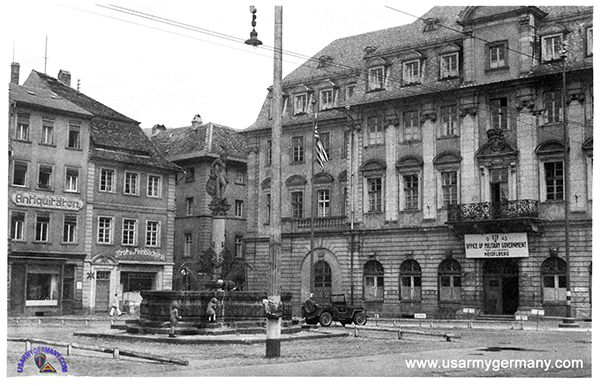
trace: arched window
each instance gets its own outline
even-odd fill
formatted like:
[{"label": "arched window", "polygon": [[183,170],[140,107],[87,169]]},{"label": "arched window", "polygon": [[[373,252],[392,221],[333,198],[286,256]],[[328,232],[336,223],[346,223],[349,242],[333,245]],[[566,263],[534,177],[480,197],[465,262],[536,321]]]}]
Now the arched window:
[{"label": "arched window", "polygon": [[384,270],[382,264],[375,260],[370,260],[365,264],[364,269],[364,283],[365,287],[364,294],[366,301],[373,300],[384,300]]},{"label": "arched window", "polygon": [[451,258],[447,258],[441,262],[438,268],[439,282],[439,300],[449,302],[459,302],[461,299],[461,288],[462,284],[461,279],[461,266],[457,261]]},{"label": "arched window", "polygon": [[412,258],[403,262],[400,267],[400,298],[402,301],[421,302],[421,268],[418,262]]},{"label": "arched window", "polygon": [[330,265],[325,261],[321,260],[314,264],[314,296],[316,302],[327,302],[330,300],[332,284],[332,273]]},{"label": "arched window", "polygon": [[566,263],[563,259],[556,257],[550,257],[541,264],[543,299],[544,302],[560,301],[566,301]]}]

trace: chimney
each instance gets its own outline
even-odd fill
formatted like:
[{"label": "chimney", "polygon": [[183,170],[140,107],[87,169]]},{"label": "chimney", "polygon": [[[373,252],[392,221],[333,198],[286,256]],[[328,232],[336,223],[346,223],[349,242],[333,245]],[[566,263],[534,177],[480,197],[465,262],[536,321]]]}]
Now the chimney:
[{"label": "chimney", "polygon": [[70,87],[71,79],[71,75],[69,71],[64,70],[60,70],[58,76],[58,80],[62,83]]},{"label": "chimney", "polygon": [[164,125],[160,124],[155,124],[152,128],[151,135],[152,137],[158,134],[159,131],[166,131],[166,127]]},{"label": "chimney", "polygon": [[20,70],[20,64],[16,62],[13,62],[11,65],[11,84],[19,84]]},{"label": "chimney", "polygon": [[202,125],[203,122],[201,117],[200,114],[196,114],[193,119],[192,122],[192,128],[193,130],[197,130],[200,125]]}]

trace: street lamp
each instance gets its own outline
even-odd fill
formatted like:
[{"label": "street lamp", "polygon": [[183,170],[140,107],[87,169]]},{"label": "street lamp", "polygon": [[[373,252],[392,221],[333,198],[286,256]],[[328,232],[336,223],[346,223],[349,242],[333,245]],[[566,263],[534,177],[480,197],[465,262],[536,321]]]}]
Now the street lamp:
[{"label": "street lamp", "polygon": [[252,14],[252,20],[251,24],[253,28],[253,29],[250,34],[250,39],[246,40],[244,44],[250,45],[256,47],[260,45],[262,45],[262,43],[257,37],[257,32],[255,31],[256,21],[256,14],[257,10],[255,6],[250,6],[250,11]]}]

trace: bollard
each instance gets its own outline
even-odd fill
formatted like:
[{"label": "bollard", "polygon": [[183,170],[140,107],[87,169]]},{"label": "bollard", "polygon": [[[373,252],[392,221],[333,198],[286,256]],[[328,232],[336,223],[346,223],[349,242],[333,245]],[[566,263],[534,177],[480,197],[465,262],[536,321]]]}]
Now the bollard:
[{"label": "bollard", "polygon": [[358,337],[359,336],[358,329],[355,325],[354,333],[354,337]]},{"label": "bollard", "polygon": [[63,319],[61,319],[61,325],[65,325],[65,320]]},{"label": "bollard", "polygon": [[68,356],[72,355],[72,345],[70,342],[67,346],[66,355]]},{"label": "bollard", "polygon": [[88,320],[86,317],[85,322],[86,327],[90,326],[89,325],[89,318]]},{"label": "bollard", "polygon": [[398,331],[398,340],[402,340],[403,339],[403,335],[401,331]]},{"label": "bollard", "polygon": [[393,327],[396,327],[396,321],[394,318],[393,323]]},{"label": "bollard", "polygon": [[119,359],[119,350],[118,348],[114,348],[113,351],[113,359]]},{"label": "bollard", "polygon": [[40,319],[38,319],[38,324],[41,325],[42,320]]},{"label": "bollard", "polygon": [[25,344],[26,342],[26,347],[25,351],[27,351],[31,350],[32,346],[31,348],[32,345],[30,341],[26,341]]}]

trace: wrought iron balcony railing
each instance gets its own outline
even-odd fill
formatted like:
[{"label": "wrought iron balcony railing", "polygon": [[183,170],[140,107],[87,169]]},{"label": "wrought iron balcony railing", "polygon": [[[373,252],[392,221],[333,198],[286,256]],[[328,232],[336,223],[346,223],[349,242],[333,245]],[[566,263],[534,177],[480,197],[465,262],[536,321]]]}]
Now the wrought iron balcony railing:
[{"label": "wrought iron balcony railing", "polygon": [[513,201],[489,202],[449,205],[448,209],[448,222],[461,222],[506,219],[533,218],[539,218],[538,201],[534,200],[511,200]]}]

